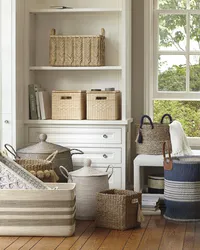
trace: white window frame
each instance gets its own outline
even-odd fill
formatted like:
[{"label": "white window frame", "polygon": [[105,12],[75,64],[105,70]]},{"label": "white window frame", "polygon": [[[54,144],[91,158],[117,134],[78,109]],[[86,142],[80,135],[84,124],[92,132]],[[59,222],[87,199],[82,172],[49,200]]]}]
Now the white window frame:
[{"label": "white window frame", "polygon": [[[154,18],[154,14],[158,14],[158,12],[180,14],[185,14],[187,10],[177,10],[179,11],[174,10],[164,11],[166,10],[160,11],[154,10],[154,6],[157,4],[157,0],[144,0],[144,113],[147,114],[151,117],[153,117],[153,100],[190,100],[196,101],[196,100],[200,101],[200,92],[177,92],[179,91],[174,92],[170,91],[166,92],[162,92],[157,90],[157,62],[158,55],[159,53],[157,49],[158,37],[158,31],[154,28],[157,27],[156,19]],[[200,144],[200,137],[188,137],[189,144],[193,147],[198,147]],[[186,91],[190,90],[189,89],[189,74],[187,74],[186,85]],[[190,10],[190,13],[195,14],[200,14],[200,10]],[[188,45],[186,50],[187,56],[189,55],[189,47]],[[200,55],[200,52],[194,52],[190,54]],[[168,51],[160,54],[173,54]],[[189,20],[187,16],[187,27],[189,27]],[[184,54],[181,52],[172,52],[175,54]],[[189,44],[189,37],[187,37],[187,44]],[[189,71],[189,67],[187,65],[187,71]],[[189,4],[189,0],[187,0],[187,4]]]}]

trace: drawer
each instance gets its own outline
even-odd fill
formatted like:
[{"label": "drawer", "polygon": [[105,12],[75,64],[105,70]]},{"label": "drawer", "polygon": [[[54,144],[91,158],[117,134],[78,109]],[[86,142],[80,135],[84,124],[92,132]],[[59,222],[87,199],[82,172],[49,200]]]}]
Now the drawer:
[{"label": "drawer", "polygon": [[94,166],[98,166],[98,164],[103,164],[107,165],[112,164],[119,164],[122,162],[121,149],[122,148],[78,148],[84,152],[84,155],[77,154],[72,156],[73,164],[75,166],[83,166],[83,162],[85,158],[87,158],[91,159],[93,167]]},{"label": "drawer", "polygon": [[84,127],[80,128],[68,127],[52,127],[54,128],[46,127],[29,127],[28,130],[28,143],[35,143],[39,141],[39,135],[42,133],[46,133],[48,137],[48,141],[53,143],[70,145],[68,144],[83,144],[81,143],[88,144],[102,144],[106,143],[107,144],[120,143],[122,142],[121,129],[119,128],[102,128],[91,126],[93,127]]},{"label": "drawer", "polygon": [[[113,168],[113,173],[109,180],[109,188],[111,189],[115,188],[116,189],[121,189],[122,187],[122,177],[121,168]],[[106,168],[97,168],[103,171],[106,171]],[[80,169],[79,168],[79,167],[75,167],[74,170]],[[110,170],[109,171],[110,173]]]}]

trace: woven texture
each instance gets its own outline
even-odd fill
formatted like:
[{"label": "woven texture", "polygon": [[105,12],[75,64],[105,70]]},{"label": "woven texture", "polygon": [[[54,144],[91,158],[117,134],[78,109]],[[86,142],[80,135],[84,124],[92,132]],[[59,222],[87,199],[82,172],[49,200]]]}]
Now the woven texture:
[{"label": "woven texture", "polygon": [[81,120],[86,118],[86,95],[85,91],[53,91],[52,94],[52,119],[56,120],[63,119],[74,119]]},{"label": "woven texture", "polygon": [[127,190],[120,190],[112,189],[97,193],[97,199],[96,220],[96,224],[98,227],[102,227],[114,229],[123,230],[136,227],[141,224],[137,221],[139,203],[141,207],[141,193],[137,193],[133,191]]},{"label": "woven texture", "polygon": [[52,167],[52,162],[46,160],[38,159],[16,159],[15,161],[25,169],[38,178],[45,182],[55,182],[59,179]]},{"label": "woven texture", "polygon": [[[162,150],[163,142],[165,141],[169,141],[170,143],[169,125],[168,124],[164,124],[154,123],[154,129],[152,129],[151,125],[147,123],[144,123],[142,129],[143,143],[136,143],[136,153],[139,154],[162,155]],[[136,126],[136,131],[138,131],[140,126],[138,123]]]},{"label": "woven texture", "polygon": [[120,91],[88,91],[87,94],[87,119],[92,120],[117,120],[121,118],[121,95]]},{"label": "woven texture", "polygon": [[102,28],[102,34],[95,36],[66,36],[56,35],[55,29],[52,29],[51,32],[49,45],[49,64],[52,66],[105,66],[105,37],[104,33],[106,32]]}]

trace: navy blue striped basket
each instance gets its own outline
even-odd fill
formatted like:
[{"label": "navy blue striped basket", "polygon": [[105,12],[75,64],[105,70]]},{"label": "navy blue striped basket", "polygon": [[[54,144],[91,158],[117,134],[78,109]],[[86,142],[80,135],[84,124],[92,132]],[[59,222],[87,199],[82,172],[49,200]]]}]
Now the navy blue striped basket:
[{"label": "navy blue striped basket", "polygon": [[177,221],[200,221],[200,156],[191,156],[171,157],[170,152],[169,153],[169,157],[165,156],[165,142],[163,145],[164,167],[164,197],[166,208],[164,215],[166,219]]}]

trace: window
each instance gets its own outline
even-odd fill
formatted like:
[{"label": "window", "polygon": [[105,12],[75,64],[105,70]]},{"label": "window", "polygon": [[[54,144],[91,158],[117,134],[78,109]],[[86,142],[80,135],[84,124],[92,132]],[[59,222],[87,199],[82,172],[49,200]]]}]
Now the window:
[{"label": "window", "polygon": [[[146,87],[145,98],[146,102],[145,105],[146,109],[145,112],[149,114],[158,122],[164,113],[170,113],[174,119],[180,120],[187,135],[190,139],[191,145],[195,145],[196,142],[200,141],[200,0],[145,0],[145,38],[145,75],[145,83]],[[154,64],[152,65],[152,57]]]}]

